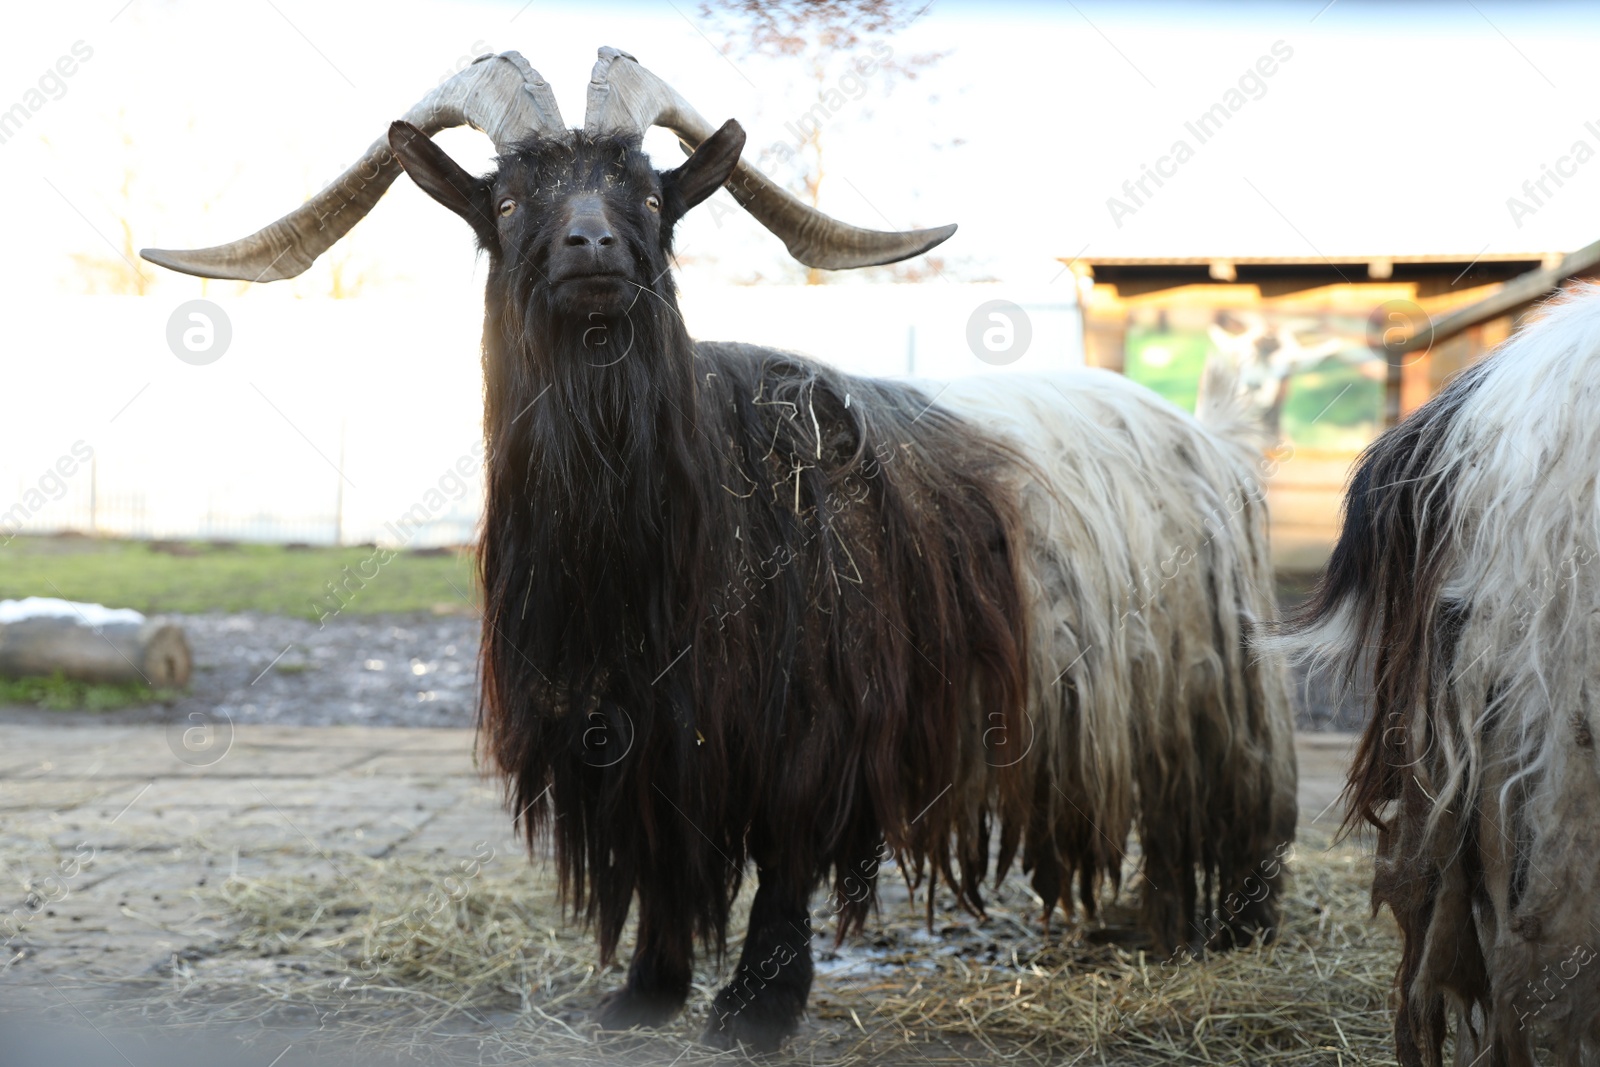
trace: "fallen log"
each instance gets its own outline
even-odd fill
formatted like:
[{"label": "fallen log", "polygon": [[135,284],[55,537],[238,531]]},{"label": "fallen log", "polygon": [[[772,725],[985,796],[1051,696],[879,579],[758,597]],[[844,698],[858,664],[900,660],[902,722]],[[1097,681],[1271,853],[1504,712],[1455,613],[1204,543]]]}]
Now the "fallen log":
[{"label": "fallen log", "polygon": [[20,601],[0,601],[0,676],[13,677],[60,676],[77,681],[114,684],[142,682],[160,690],[187,686],[192,672],[192,655],[182,628],[169,620],[150,619],[137,612],[47,598],[30,598]]}]

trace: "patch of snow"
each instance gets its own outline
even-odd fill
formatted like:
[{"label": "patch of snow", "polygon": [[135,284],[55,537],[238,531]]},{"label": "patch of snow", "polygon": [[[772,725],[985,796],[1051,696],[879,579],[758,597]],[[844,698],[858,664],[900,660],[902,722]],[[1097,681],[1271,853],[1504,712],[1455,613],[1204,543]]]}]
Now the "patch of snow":
[{"label": "patch of snow", "polygon": [[0,601],[0,623],[13,623],[34,618],[67,618],[84,625],[98,627],[114,623],[130,623],[141,624],[147,620],[141,612],[127,608],[115,609],[93,603],[78,603],[59,598],[28,597],[20,600],[6,599]]}]

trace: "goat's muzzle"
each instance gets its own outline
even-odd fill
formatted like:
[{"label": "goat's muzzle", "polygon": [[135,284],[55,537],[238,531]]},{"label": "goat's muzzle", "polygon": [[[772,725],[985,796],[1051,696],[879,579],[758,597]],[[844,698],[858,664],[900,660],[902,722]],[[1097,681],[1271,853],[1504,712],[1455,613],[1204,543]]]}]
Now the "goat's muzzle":
[{"label": "goat's muzzle", "polygon": [[617,302],[627,295],[632,264],[625,242],[618,237],[608,215],[603,197],[592,194],[576,196],[567,206],[564,223],[558,228],[548,260],[548,279],[560,305],[565,311],[613,313],[619,309]]}]

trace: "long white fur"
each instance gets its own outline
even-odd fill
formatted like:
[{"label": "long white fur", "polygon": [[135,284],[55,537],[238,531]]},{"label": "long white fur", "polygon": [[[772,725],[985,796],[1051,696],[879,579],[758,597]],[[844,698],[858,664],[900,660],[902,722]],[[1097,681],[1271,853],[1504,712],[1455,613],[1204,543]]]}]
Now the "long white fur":
[{"label": "long white fur", "polygon": [[[1439,463],[1453,466],[1456,551],[1443,593],[1471,611],[1452,675],[1456,714],[1440,744],[1444,775],[1424,783],[1442,808],[1464,809],[1492,789],[1486,822],[1497,833],[1482,844],[1502,860],[1489,866],[1501,919],[1480,931],[1490,972],[1512,980],[1496,984],[1500,1010],[1512,1012],[1539,970],[1581,947],[1600,949],[1600,767],[1594,748],[1576,743],[1574,715],[1593,731],[1592,707],[1600,687],[1600,422],[1600,290],[1587,286],[1506,343],[1456,418]],[[1543,1020],[1574,1037],[1600,1022],[1599,983],[1593,966]],[[1516,852],[1524,850],[1529,878],[1518,913],[1539,916],[1537,940],[1513,932],[1507,887]],[[1510,730],[1490,728],[1491,713]],[[1498,690],[1494,709],[1486,700],[1492,686]]]},{"label": "long white fur", "polygon": [[[1270,781],[1273,795],[1253,801],[1273,807],[1292,834],[1295,785],[1290,699],[1281,658],[1276,652],[1252,662],[1251,634],[1276,618],[1257,427],[1238,403],[1231,380],[1211,381],[1213,399],[1201,408],[1221,434],[1142,387],[1103,369],[957,380],[937,401],[999,435],[1034,463],[1038,481],[1022,486],[1035,640],[1031,669],[1038,734],[1031,757],[1064,798],[1068,782],[1081,782],[1092,810],[1085,812],[1115,849],[1106,856],[1116,870],[1121,845],[1134,818],[1136,783],[1171,781],[1185,804],[1252,803],[1230,792],[1229,775]],[[1215,730],[1232,766],[1194,767],[1194,731]],[[1252,684],[1264,703],[1265,723],[1248,724],[1238,709]],[[1068,698],[1075,686],[1081,711],[1077,737],[1069,735]],[[1156,816],[1185,818],[1178,810]]]},{"label": "long white fur", "polygon": [[[1486,1028],[1514,1045],[1530,1011],[1569,1056],[1600,1053],[1600,962],[1567,973],[1564,964],[1574,952],[1600,953],[1600,762],[1593,740],[1600,694],[1600,288],[1581,285],[1490,356],[1479,385],[1462,403],[1424,480],[1450,486],[1453,537],[1441,596],[1468,611],[1450,677],[1452,700],[1434,710],[1435,736],[1425,736],[1427,715],[1412,715],[1412,751],[1426,754],[1409,770],[1433,802],[1428,834],[1451,833],[1456,839],[1434,841],[1438,854],[1457,857],[1470,846],[1471,811],[1480,815],[1475,844],[1491,906],[1476,913],[1476,932],[1489,972],[1495,1011]],[[1293,639],[1292,651],[1314,658],[1352,660],[1371,637],[1359,631],[1353,611],[1342,610],[1321,626]],[[1510,906],[1511,881],[1518,863],[1526,865],[1526,890],[1516,909]],[[1532,984],[1553,967],[1561,971],[1547,1001]]]}]

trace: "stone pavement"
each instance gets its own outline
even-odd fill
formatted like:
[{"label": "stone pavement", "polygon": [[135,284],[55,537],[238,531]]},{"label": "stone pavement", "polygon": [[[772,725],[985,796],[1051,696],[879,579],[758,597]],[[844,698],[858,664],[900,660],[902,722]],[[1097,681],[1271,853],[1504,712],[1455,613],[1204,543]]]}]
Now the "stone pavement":
[{"label": "stone pavement", "polygon": [[[470,858],[481,841],[501,855],[521,855],[496,783],[479,773],[469,730],[342,727],[300,728],[178,722],[172,726],[10,726],[0,746],[0,1001],[23,989],[92,988],[147,974],[187,948],[212,944],[226,932],[190,891],[231,874],[318,874],[339,878],[338,856]],[[1352,737],[1341,734],[1303,734],[1299,738],[1301,820],[1332,824]]]},{"label": "stone pavement", "polygon": [[435,852],[471,854],[471,842],[488,841],[501,855],[519,853],[495,783],[483,778],[474,765],[472,731],[453,729],[239,727],[180,724],[176,727],[128,726],[98,728],[8,727],[0,744],[0,935],[0,989],[40,985],[48,978],[85,986],[139,976],[189,946],[213,941],[218,935],[190,890],[231,874],[315,873],[338,878],[337,856],[359,853],[375,858]]}]

